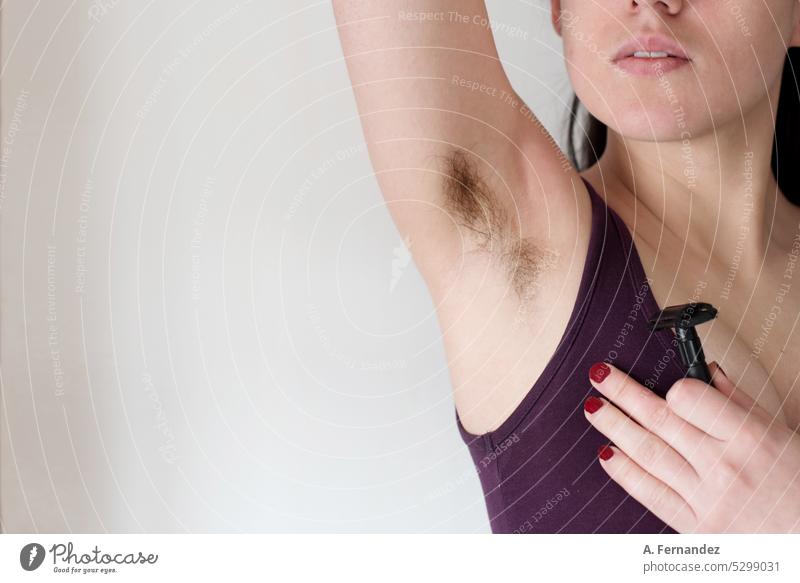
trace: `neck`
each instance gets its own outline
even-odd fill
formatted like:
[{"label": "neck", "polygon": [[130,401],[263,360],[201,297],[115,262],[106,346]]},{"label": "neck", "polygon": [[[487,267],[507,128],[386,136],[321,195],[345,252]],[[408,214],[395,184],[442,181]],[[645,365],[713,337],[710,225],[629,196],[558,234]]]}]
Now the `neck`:
[{"label": "neck", "polygon": [[780,220],[783,211],[785,221],[795,215],[786,211],[791,206],[779,189],[770,167],[774,134],[774,119],[779,87],[741,117],[706,134],[694,136],[685,133],[687,140],[651,142],[629,140],[609,129],[606,149],[597,166],[603,179],[611,178],[621,183],[620,192],[636,193],[615,203],[632,208],[631,213],[641,217],[635,222],[648,227],[655,221],[665,232],[652,234],[656,243],[666,236],[685,242],[686,251],[708,259],[718,258],[721,263],[728,264],[734,254],[739,254],[742,267],[757,277],[771,243],[784,248],[780,233],[789,234],[778,225],[789,226]]}]

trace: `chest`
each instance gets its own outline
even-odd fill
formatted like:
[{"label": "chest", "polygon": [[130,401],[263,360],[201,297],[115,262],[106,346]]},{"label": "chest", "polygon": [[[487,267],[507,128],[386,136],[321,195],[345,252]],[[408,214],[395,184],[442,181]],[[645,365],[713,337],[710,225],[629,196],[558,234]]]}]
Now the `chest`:
[{"label": "chest", "polygon": [[[711,303],[719,310],[716,320],[697,327],[707,362],[717,361],[737,386],[778,419],[794,428],[800,426],[800,391],[797,387],[800,371],[800,263],[794,283],[789,270],[776,261],[756,278],[740,275],[730,269],[703,269],[709,260],[663,251],[657,255],[641,241],[637,242],[645,273],[651,278],[653,294],[660,307],[694,301]],[[692,279],[681,274],[703,274]],[[678,263],[668,257],[680,257]]]}]

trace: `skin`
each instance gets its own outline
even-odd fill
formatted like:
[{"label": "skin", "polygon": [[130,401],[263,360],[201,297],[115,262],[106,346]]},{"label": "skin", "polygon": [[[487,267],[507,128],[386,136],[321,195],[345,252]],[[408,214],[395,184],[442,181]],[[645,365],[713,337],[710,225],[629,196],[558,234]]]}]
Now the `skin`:
[{"label": "skin", "polygon": [[[787,46],[800,46],[800,0],[787,0],[762,2],[739,2],[741,20],[747,23],[750,36],[745,37],[736,18],[720,9],[718,3],[671,0],[602,3],[584,0],[552,0],[553,26],[563,40],[568,74],[577,95],[589,111],[609,128],[608,147],[597,164],[582,174],[598,186],[605,184],[613,208],[629,217],[635,199],[637,219],[656,229],[649,243],[656,248],[663,239],[687,241],[691,251],[699,251],[721,265],[730,263],[730,250],[736,246],[746,200],[727,195],[744,190],[745,153],[752,152],[753,203],[751,235],[744,240],[743,272],[756,275],[771,243],[782,250],[789,250],[796,225],[779,218],[798,214],[779,191],[770,167],[772,145],[782,69]],[[676,39],[692,60],[691,65],[666,74],[673,101],[669,101],[657,78],[620,80],[609,60],[621,42],[636,32],[658,30]],[[682,135],[690,135],[694,174],[691,182],[686,175]],[[583,38],[590,38],[606,51],[606,58],[584,48]],[[685,114],[683,128],[678,125],[674,111],[679,106]]]},{"label": "skin", "polygon": [[[692,378],[677,382],[662,400],[616,367],[602,383],[589,380],[605,398],[599,410],[586,414],[588,421],[614,442],[612,458],[599,461],[612,479],[679,532],[797,532],[800,527],[800,411],[793,387],[799,367],[781,355],[795,353],[799,342],[791,324],[779,328],[760,358],[763,369],[727,349],[740,338],[755,339],[764,317],[763,307],[775,304],[775,291],[800,224],[798,212],[778,189],[770,167],[772,140],[786,46],[800,46],[800,4],[796,1],[738,2],[739,20],[715,2],[671,0],[603,3],[584,0],[552,0],[553,27],[563,40],[567,69],[574,88],[585,107],[609,128],[607,149],[597,164],[582,173],[601,193],[631,229],[657,301],[662,306],[685,302],[697,282],[682,274],[708,273],[703,291],[698,300],[718,304],[733,249],[741,249],[735,291],[712,330],[699,331],[707,354],[735,372],[730,379],[713,366],[716,390]],[[690,65],[664,74],[671,100],[657,77],[621,79],[609,61],[622,41],[634,33],[658,30],[677,40],[692,60]],[[692,172],[688,178],[681,135],[691,135]],[[792,316],[799,313],[796,290],[781,312]],[[752,163],[752,183],[747,185],[743,178],[745,154]],[[747,209],[751,209],[748,235],[741,239],[741,225]],[[587,37],[606,54],[585,49]],[[752,200],[734,195],[752,187]],[[679,106],[685,114],[679,127],[674,111]],[[740,23],[748,24],[746,37]]]},{"label": "skin", "polygon": [[520,234],[519,228],[515,226],[514,213],[504,208],[496,194],[488,185],[474,162],[460,148],[449,152],[444,159],[442,190],[444,194],[446,211],[463,229],[465,246],[470,248],[470,252],[480,252],[497,262],[520,303],[520,311],[530,308],[542,286],[543,274],[551,269],[558,259],[558,251],[534,243]]}]

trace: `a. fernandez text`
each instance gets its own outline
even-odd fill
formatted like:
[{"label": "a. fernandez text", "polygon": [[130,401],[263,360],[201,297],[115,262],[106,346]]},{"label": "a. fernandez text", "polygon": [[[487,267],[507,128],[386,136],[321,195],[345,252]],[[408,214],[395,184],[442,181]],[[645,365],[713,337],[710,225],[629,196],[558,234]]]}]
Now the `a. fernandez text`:
[{"label": "a. fernandez text", "polygon": [[[720,554],[720,546],[712,546],[704,544],[700,546],[671,546],[659,544],[657,546],[656,554],[682,554],[691,555]],[[654,554],[649,545],[645,543],[643,554]]]},{"label": "a. fernandez text", "polygon": [[53,558],[53,564],[56,564],[59,559],[62,563],[75,564],[91,564],[91,563],[103,565],[110,564],[154,564],[158,559],[158,554],[152,554],[144,555],[141,551],[136,554],[130,553],[126,554],[120,553],[112,554],[102,553],[96,545],[92,551],[78,555],[73,552],[73,544],[70,542],[65,545],[60,543],[54,545],[50,548],[50,552]]}]

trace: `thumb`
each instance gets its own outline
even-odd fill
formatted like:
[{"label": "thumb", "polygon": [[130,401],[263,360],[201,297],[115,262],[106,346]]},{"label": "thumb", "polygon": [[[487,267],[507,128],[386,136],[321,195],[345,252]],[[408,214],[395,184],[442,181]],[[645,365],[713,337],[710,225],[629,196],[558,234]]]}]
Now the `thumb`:
[{"label": "thumb", "polygon": [[712,380],[712,385],[732,401],[739,405],[749,412],[753,412],[763,416],[767,414],[765,410],[753,399],[743,391],[737,388],[716,361],[708,365]]}]

